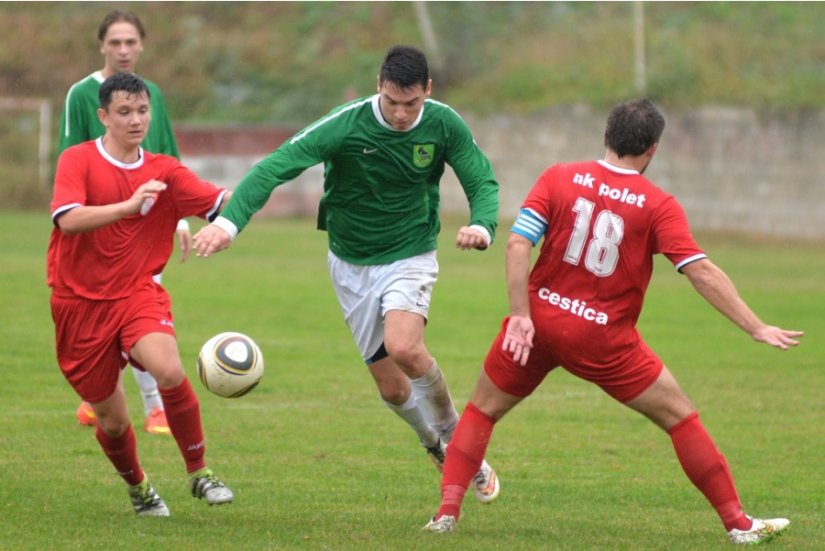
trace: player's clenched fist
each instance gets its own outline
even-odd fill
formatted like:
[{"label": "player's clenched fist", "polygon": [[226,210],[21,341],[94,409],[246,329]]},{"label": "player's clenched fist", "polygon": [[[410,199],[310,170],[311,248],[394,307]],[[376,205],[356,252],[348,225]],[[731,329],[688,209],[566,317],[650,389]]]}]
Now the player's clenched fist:
[{"label": "player's clenched fist", "polygon": [[463,250],[472,249],[485,250],[489,244],[488,237],[476,228],[464,226],[459,229],[456,239],[456,247]]}]

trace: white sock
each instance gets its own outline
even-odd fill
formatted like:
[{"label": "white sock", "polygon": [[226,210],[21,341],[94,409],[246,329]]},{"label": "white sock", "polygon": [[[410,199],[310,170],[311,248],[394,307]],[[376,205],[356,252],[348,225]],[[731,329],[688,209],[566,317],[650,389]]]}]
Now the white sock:
[{"label": "white sock", "polygon": [[439,436],[438,433],[431,424],[424,412],[417,404],[415,393],[411,392],[409,397],[403,404],[399,405],[393,404],[384,400],[385,404],[408,424],[416,433],[421,443],[426,447],[431,447],[437,444]]},{"label": "white sock", "polygon": [[434,424],[439,433],[442,440],[446,442],[450,441],[458,421],[458,415],[452,400],[446,382],[436,361],[421,378],[411,380],[414,395],[423,401],[429,409]]},{"label": "white sock", "polygon": [[148,416],[152,410],[159,407],[163,409],[162,400],[159,393],[157,383],[150,373],[148,373],[132,366],[132,370],[141,392],[142,399],[144,404],[145,416]]}]

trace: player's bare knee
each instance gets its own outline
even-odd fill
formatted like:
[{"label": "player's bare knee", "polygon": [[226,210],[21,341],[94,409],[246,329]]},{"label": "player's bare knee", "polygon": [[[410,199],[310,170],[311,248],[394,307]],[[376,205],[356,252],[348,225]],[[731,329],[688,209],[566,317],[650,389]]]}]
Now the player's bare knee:
[{"label": "player's bare knee", "polygon": [[158,387],[162,389],[167,389],[174,388],[181,384],[185,378],[185,374],[181,366],[167,366],[167,367],[156,369],[151,372],[158,384]]},{"label": "player's bare knee", "polygon": [[398,384],[388,382],[384,384],[379,385],[379,392],[381,397],[384,401],[394,405],[402,405],[409,399],[410,389]]},{"label": "player's bare knee", "polygon": [[387,351],[390,357],[401,369],[409,378],[417,378],[422,376],[428,371],[432,364],[432,359],[423,346],[394,343],[386,343]]}]

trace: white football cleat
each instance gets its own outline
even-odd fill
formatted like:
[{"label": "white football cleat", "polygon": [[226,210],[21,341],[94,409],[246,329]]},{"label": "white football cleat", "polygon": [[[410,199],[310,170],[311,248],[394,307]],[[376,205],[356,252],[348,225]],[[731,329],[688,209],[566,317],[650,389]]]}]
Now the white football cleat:
[{"label": "white football cleat", "polygon": [[433,517],[422,529],[422,531],[428,531],[438,533],[451,533],[455,531],[457,521],[455,517],[447,515],[443,515],[437,518]]},{"label": "white football cleat", "polygon": [[234,498],[233,492],[208,468],[204,468],[192,473],[191,472],[189,483],[192,496],[201,499],[205,499],[210,506],[231,503]]},{"label": "white football cleat", "polygon": [[138,516],[151,516],[166,517],[170,516],[169,510],[163,501],[153,488],[145,476],[143,481],[137,485],[128,488],[128,493],[135,511]]},{"label": "white football cleat", "polygon": [[473,489],[476,500],[483,504],[487,504],[493,501],[498,495],[500,491],[500,483],[496,473],[492,467],[483,459],[479,472],[472,478]]},{"label": "white football cleat", "polygon": [[781,518],[771,519],[760,519],[748,517],[752,520],[752,527],[748,530],[743,530],[733,529],[728,532],[730,542],[736,544],[749,544],[754,545],[770,541],[780,535],[788,526],[790,522],[788,519]]}]

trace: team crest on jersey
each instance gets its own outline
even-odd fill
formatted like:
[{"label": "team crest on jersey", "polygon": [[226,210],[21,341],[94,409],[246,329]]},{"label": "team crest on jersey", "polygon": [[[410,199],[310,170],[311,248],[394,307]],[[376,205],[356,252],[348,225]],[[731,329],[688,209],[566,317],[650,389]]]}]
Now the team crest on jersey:
[{"label": "team crest on jersey", "polygon": [[413,162],[416,167],[423,168],[429,165],[433,161],[435,144],[419,144],[413,146]]}]

